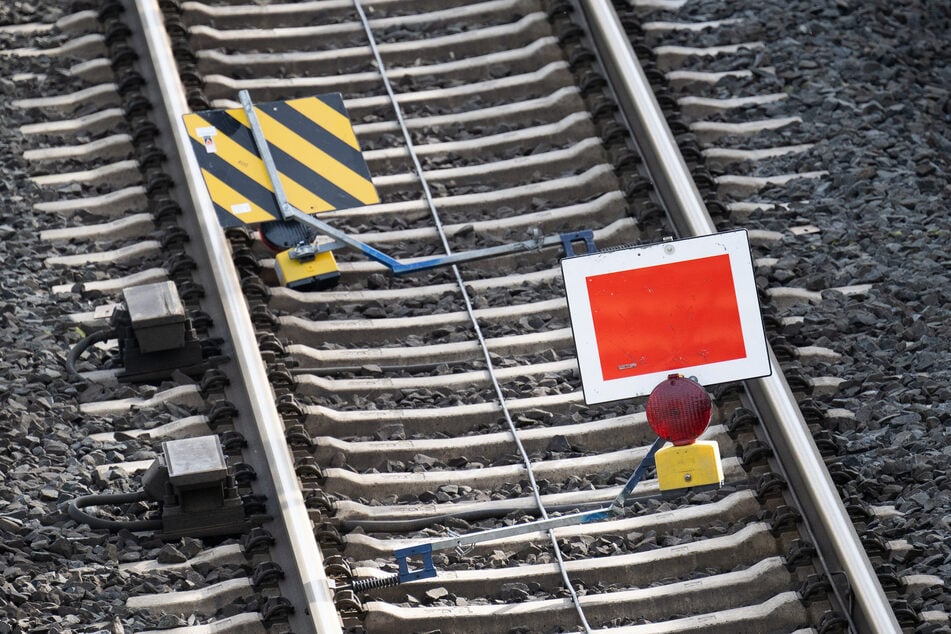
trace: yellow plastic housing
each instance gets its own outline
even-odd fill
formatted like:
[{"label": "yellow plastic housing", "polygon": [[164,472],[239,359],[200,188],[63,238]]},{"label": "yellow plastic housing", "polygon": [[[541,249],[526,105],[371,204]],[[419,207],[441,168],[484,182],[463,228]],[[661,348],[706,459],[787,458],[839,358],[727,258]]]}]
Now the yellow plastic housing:
[{"label": "yellow plastic housing", "polygon": [[692,444],[680,446],[671,446],[660,449],[655,455],[655,464],[658,477],[658,483],[660,491],[711,485],[721,485],[724,478],[718,445],[715,441],[697,441]]},{"label": "yellow plastic housing", "polygon": [[318,253],[312,260],[302,261],[290,257],[290,249],[277,254],[275,260],[275,268],[281,284],[289,288],[303,290],[319,290],[332,287],[338,282],[340,276],[338,267],[332,252],[328,251]]}]

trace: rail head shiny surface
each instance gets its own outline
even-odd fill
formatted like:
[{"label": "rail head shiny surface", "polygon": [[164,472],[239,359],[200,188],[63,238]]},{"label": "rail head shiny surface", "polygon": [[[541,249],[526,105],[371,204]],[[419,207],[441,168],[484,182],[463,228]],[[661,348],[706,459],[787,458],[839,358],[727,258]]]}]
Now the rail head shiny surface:
[{"label": "rail head shiny surface", "polygon": [[596,40],[596,47],[622,113],[636,139],[640,153],[668,215],[681,237],[687,237],[716,233],[716,229],[641,66],[611,4],[596,0],[588,0],[581,3]]},{"label": "rail head shiny surface", "polygon": [[[813,502],[803,506],[821,554],[832,572],[841,570],[848,579],[851,592],[851,616],[858,631],[885,634],[902,630],[838,494],[775,357],[770,350],[773,373],[767,377],[746,381],[747,390],[763,420],[770,439],[776,443],[776,452],[794,495]],[[599,56],[610,79],[622,111],[638,139],[639,149],[670,218],[681,237],[714,233],[716,229],[620,22],[611,4],[603,0],[579,0],[594,35]]]},{"label": "rail head shiny surface", "polygon": [[292,459],[284,437],[283,422],[276,408],[266,371],[257,346],[255,334],[238,277],[231,260],[231,250],[201,183],[196,176],[200,172],[189,146],[190,142],[180,118],[189,111],[157,0],[136,0],[134,8],[145,32],[151,64],[154,68],[165,112],[178,154],[184,162],[184,176],[188,189],[188,199],[202,228],[202,241],[212,265],[215,288],[222,303],[228,330],[232,335],[232,357],[238,363],[241,388],[247,391],[254,423],[261,438],[278,499],[271,501],[285,517],[286,535],[297,569],[293,571],[284,570],[288,577],[295,576],[300,580],[307,603],[306,610],[298,609],[294,617],[298,627],[307,626],[311,631],[326,634],[343,631],[323,565],[323,559],[313,534],[313,527],[299,486]]}]

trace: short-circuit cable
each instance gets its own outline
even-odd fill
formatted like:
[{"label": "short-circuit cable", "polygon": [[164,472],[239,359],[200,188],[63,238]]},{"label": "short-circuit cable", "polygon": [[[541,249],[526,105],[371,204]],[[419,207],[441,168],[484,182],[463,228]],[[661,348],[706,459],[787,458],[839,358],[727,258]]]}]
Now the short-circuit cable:
[{"label": "short-circuit cable", "polygon": [[[528,454],[519,436],[494,369],[487,343],[474,312],[474,307],[458,266],[453,265],[452,269],[485,360],[487,373],[499,402],[502,413],[525,466],[529,482],[542,519],[548,519],[548,514],[544,506]],[[420,161],[415,151],[413,142],[401,109],[389,79],[368,19],[359,0],[353,0],[354,6],[360,17],[376,64],[389,98],[392,104],[410,156],[417,174],[438,233],[447,256],[452,252],[440,218]],[[578,596],[569,579],[563,556],[553,530],[548,532],[565,587],[569,592],[580,620],[586,632],[590,633],[591,629],[585,616]]]}]

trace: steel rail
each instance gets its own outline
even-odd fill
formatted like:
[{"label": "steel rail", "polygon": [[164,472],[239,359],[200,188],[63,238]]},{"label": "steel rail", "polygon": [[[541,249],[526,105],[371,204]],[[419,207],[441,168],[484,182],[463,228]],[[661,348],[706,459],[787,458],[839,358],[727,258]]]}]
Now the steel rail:
[{"label": "steel rail", "polygon": [[[804,503],[800,505],[821,557],[836,588],[835,577],[841,572],[848,581],[848,596],[840,598],[842,611],[851,621],[851,626],[856,632],[888,634],[902,630],[844,507],[771,347],[769,353],[773,371],[770,376],[744,382],[784,472],[792,495]],[[685,237],[715,233],[716,229],[629,41],[611,4],[603,0],[579,0],[586,20],[592,31],[599,58],[608,76],[621,110],[638,144],[639,151],[669,217],[679,235]]]},{"label": "steel rail", "polygon": [[[214,289],[221,303],[229,337],[230,354],[237,363],[237,381],[232,377],[232,384],[247,395],[240,398],[250,407],[252,420],[251,431],[256,433],[261,444],[250,462],[258,461],[266,470],[273,484],[273,489],[259,480],[260,485],[268,489],[269,506],[280,512],[284,525],[269,526],[277,539],[276,549],[288,549],[293,568],[283,565],[285,580],[281,582],[281,593],[295,604],[295,612],[289,619],[295,631],[309,631],[327,634],[342,632],[342,628],[309,515],[301,492],[292,457],[284,437],[284,425],[276,407],[238,276],[231,260],[231,251],[207,194],[197,176],[200,171],[189,145],[189,141],[181,116],[189,111],[179,78],[158,0],[136,0],[134,12],[144,31],[147,59],[151,62],[154,82],[149,84],[158,94],[166,120],[159,123],[173,140],[180,162],[169,161],[168,170],[177,171],[185,165],[180,175],[186,184],[188,204],[181,207],[194,213],[201,230],[203,248],[209,260]],[[306,605],[296,604],[292,597],[301,596]],[[156,111],[156,118],[164,115]]]}]

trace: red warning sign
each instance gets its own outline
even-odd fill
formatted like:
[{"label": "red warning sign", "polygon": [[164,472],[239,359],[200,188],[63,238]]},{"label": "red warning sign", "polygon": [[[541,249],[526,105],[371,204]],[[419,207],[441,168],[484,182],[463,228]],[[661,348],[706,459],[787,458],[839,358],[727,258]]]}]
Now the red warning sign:
[{"label": "red warning sign", "polygon": [[[706,258],[587,277],[588,293],[603,378],[608,380],[663,371],[674,366],[689,366],[741,358],[745,356],[745,347],[733,285],[732,272],[727,254]],[[631,328],[629,324],[662,324],[661,328]]]},{"label": "red warning sign", "polygon": [[670,373],[679,372],[696,378],[703,385],[768,375],[769,365],[745,230],[565,259],[562,265],[586,402],[595,403],[647,394]]}]

